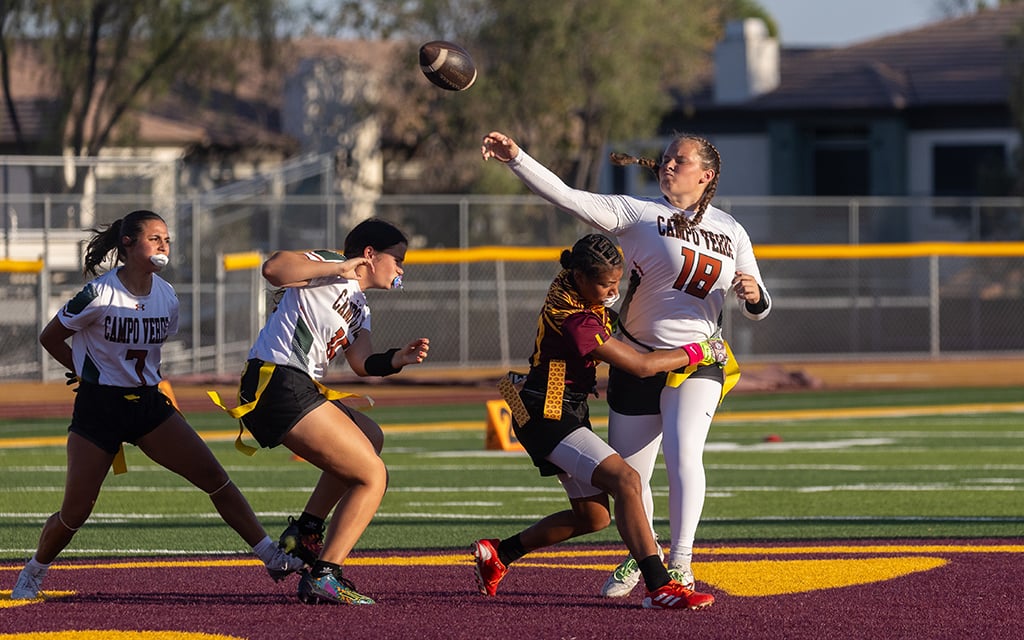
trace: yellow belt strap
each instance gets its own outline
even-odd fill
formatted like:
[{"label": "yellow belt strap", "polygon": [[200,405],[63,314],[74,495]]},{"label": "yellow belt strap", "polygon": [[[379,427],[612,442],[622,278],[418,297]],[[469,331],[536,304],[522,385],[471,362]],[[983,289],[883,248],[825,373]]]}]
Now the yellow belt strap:
[{"label": "yellow belt strap", "polygon": [[113,473],[116,475],[127,473],[127,467],[123,443],[121,443],[117,452],[114,457],[112,464]]},{"label": "yellow belt strap", "polygon": [[530,419],[529,413],[525,406],[513,381],[510,374],[507,374],[498,381],[498,389],[510,410],[517,423],[521,426],[526,424]]},{"label": "yellow belt strap", "polygon": [[[124,474],[128,471],[124,449],[124,444],[120,443],[111,465],[114,474],[119,475]],[[164,379],[158,385],[160,392],[167,396],[177,411],[178,409],[177,404],[172,392],[169,392],[169,384]],[[139,400],[141,396],[130,393],[123,396],[126,400],[133,401]]]},{"label": "yellow belt strap", "polygon": [[562,404],[565,388],[566,363],[561,360],[551,360],[549,363],[548,376],[543,415],[545,419],[554,420],[560,420],[562,413]]},{"label": "yellow belt strap", "polygon": [[[265,363],[260,366],[258,381],[254,399],[248,403],[242,404],[232,409],[227,408],[216,391],[208,391],[207,394],[216,405],[226,412],[233,418],[239,419],[239,433],[235,441],[235,448],[242,453],[249,456],[254,455],[258,448],[245,444],[242,440],[245,428],[240,418],[254,409],[271,378],[276,365],[272,363]],[[315,384],[320,392],[329,400],[333,400],[351,397],[364,397],[357,394],[342,392],[330,389],[314,379]],[[365,398],[369,406],[373,406],[374,400],[367,395]]]},{"label": "yellow belt strap", "polygon": [[[729,342],[725,342],[728,359],[724,367],[724,371],[725,377],[720,398],[719,403],[723,400],[727,393],[731,391],[739,381],[740,375],[740,370],[739,365],[728,343]],[[676,388],[697,369],[697,365],[690,365],[684,369],[682,373],[669,372],[666,381],[666,386]]]}]

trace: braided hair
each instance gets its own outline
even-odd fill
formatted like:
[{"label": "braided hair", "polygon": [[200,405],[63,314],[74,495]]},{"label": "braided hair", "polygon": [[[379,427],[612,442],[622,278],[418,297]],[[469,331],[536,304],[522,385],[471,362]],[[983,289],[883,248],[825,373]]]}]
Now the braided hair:
[{"label": "braided hair", "polygon": [[567,249],[563,250],[560,257],[560,263],[562,268],[579,272],[589,278],[596,279],[609,270],[621,267],[623,263],[623,258],[617,246],[606,236],[599,234],[588,234],[577,241],[571,250]]},{"label": "braided hair", "polygon": [[[692,219],[688,219],[679,211],[672,216],[672,222],[683,228],[692,228],[698,226],[707,208],[710,204],[717,190],[721,167],[721,157],[717,148],[706,139],[694,134],[678,133],[666,147],[666,149],[687,141],[696,143],[701,164],[703,170],[714,170],[714,176],[707,186],[698,202],[695,214]],[[622,166],[637,164],[650,170],[656,174],[660,173],[661,165],[658,161],[643,157],[636,157],[623,153],[612,153],[609,158],[615,166]]]},{"label": "braided hair", "polygon": [[[143,230],[143,226],[146,221],[155,220],[164,221],[162,217],[150,210],[136,210],[100,229],[88,229],[94,234],[87,244],[85,252],[83,274],[97,276],[97,267],[108,259],[109,255],[116,249],[116,255],[113,260],[115,264],[125,258],[125,248],[134,244]],[[122,241],[127,236],[128,241]]]}]

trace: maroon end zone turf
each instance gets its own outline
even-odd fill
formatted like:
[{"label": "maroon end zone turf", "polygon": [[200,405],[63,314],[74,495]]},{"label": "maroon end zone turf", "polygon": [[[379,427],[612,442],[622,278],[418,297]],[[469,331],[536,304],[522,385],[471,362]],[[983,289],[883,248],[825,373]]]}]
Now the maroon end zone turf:
[{"label": "maroon end zone turf", "polygon": [[[494,599],[476,593],[468,550],[353,554],[354,562],[382,556],[388,563],[406,556],[411,564],[354,564],[345,571],[364,593],[378,600],[375,606],[307,606],[295,599],[296,577],[275,585],[260,566],[129,568],[121,565],[139,559],[115,559],[113,568],[50,570],[46,590],[74,590],[77,594],[38,604],[0,609],[0,628],[7,634],[76,630],[178,630],[261,640],[284,638],[408,639],[555,638],[716,638],[778,640],[867,638],[908,639],[930,638],[1007,640],[1020,638],[1024,554],[1019,551],[1022,540],[987,541],[893,541],[900,548],[922,544],[930,549],[920,555],[943,560],[938,567],[872,583],[767,596],[739,596],[702,584],[719,599],[711,609],[694,612],[647,611],[640,608],[640,589],[627,599],[604,599],[596,595],[607,573],[592,568],[594,557],[538,558],[535,566],[515,565]],[[762,556],[745,543],[721,544],[695,560],[711,574],[712,563],[763,562],[786,558],[784,546],[833,547],[838,551],[800,552],[801,561],[906,556],[869,550],[886,542],[768,543]],[[460,564],[426,565],[415,558],[453,553]],[[0,565],[0,579],[9,590],[20,566]],[[563,545],[559,549],[608,551],[611,547],[582,547]],[[78,559],[60,564],[71,567],[97,563]],[[1001,551],[970,550],[983,545],[998,547]],[[849,551],[855,545],[871,545],[862,553]],[[605,553],[596,562],[607,564],[612,556]],[[742,555],[730,555],[730,548],[743,549]],[[770,579],[784,585],[784,574]]]}]

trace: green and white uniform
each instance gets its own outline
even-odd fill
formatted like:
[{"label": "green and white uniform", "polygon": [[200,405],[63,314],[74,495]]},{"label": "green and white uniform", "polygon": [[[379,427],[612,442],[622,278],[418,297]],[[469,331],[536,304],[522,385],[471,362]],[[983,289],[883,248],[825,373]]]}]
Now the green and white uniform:
[{"label": "green and white uniform", "polygon": [[92,280],[73,298],[64,305],[57,315],[59,322],[74,334],[71,343],[75,372],[86,383],[119,387],[157,386],[161,380],[159,369],[163,343],[178,330],[178,299],[172,286],[154,273],[150,294],[139,297],[128,291],[118,277],[116,268]]},{"label": "green and white uniform", "polygon": [[[371,315],[365,296],[357,281],[335,276],[314,278],[305,286],[287,288],[272,317],[261,331],[247,358],[298,368],[317,380],[323,377],[330,362],[356,340],[362,330],[371,331]],[[346,258],[337,252],[323,250],[304,253],[309,260],[325,262],[343,262]]]}]

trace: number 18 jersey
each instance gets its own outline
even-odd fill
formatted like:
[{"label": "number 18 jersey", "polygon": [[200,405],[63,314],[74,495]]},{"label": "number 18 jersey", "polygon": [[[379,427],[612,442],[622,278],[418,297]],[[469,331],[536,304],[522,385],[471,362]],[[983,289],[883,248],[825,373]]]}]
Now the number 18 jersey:
[{"label": "number 18 jersey", "polygon": [[690,220],[695,212],[682,212],[669,204],[665,198],[597,194],[573,189],[522,150],[508,165],[531,190],[587,224],[617,236],[624,258],[624,271],[629,279],[629,288],[618,320],[627,335],[640,344],[656,349],[676,348],[687,343],[704,340],[716,333],[720,316],[737,271],[754,276],[765,297],[763,310],[755,314],[741,304],[741,312],[754,320],[764,318],[770,310],[770,299],[761,277],[748,234],[732,216],[713,206],[708,207],[699,225],[693,229],[671,221],[678,213]]}]

